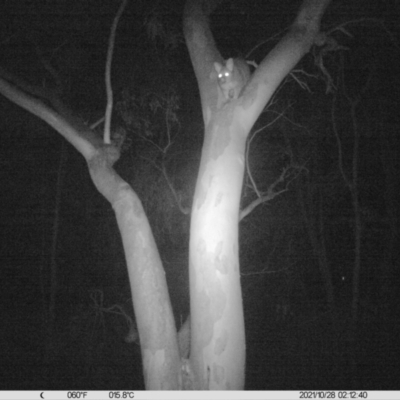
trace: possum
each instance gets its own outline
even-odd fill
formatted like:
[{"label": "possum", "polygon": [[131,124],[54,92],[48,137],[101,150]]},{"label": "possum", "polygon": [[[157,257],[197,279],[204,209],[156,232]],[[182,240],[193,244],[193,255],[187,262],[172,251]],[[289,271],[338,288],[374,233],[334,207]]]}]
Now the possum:
[{"label": "possum", "polygon": [[215,70],[217,71],[218,77],[218,84],[224,96],[227,100],[233,99],[237,99],[241,94],[243,89],[249,80],[250,78],[250,70],[248,65],[245,60],[238,58],[234,59],[230,58],[225,62],[225,66],[217,62],[214,63]]}]

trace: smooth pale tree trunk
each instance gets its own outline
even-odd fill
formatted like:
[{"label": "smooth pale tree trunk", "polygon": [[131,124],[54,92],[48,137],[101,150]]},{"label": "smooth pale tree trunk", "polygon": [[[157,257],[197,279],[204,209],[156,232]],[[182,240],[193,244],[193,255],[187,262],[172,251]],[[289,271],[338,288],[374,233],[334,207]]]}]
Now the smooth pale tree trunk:
[{"label": "smooth pale tree trunk", "polygon": [[145,384],[147,389],[158,390],[176,389],[180,387],[180,361],[175,323],[167,289],[165,274],[149,223],[140,200],[132,188],[113,170],[113,165],[119,157],[119,150],[111,145],[105,145],[100,137],[73,115],[57,100],[52,102],[53,96],[43,92],[43,96],[53,107],[49,106],[37,99],[38,93],[34,98],[25,86],[25,92],[10,82],[19,80],[7,73],[7,79],[0,78],[0,93],[11,101],[47,122],[79,151],[86,160],[92,180],[99,192],[109,201],[115,212],[124,247],[137,326],[140,339]]},{"label": "smooth pale tree trunk", "polygon": [[239,98],[227,100],[218,87],[214,63],[223,61],[214,41],[207,18],[220,2],[188,0],[185,8],[184,29],[186,41],[199,86],[205,129],[203,149],[192,209],[189,262],[191,303],[191,344],[190,369],[192,389],[243,389],[245,372],[245,336],[242,297],[240,280],[238,233],[240,199],[244,172],[246,140],[251,128],[282,80],[309,49],[319,34],[319,22],[329,1],[305,1],[293,25],[287,34],[259,65]]},{"label": "smooth pale tree trunk", "polygon": [[190,291],[191,295],[192,343],[191,350],[193,366],[195,373],[195,387],[201,389],[207,388],[242,389],[244,384],[245,346],[244,323],[240,277],[238,245],[239,206],[244,168],[245,137],[240,129],[235,129],[239,124],[240,113],[236,113],[232,118],[232,124],[222,128],[216,125],[206,134],[202,157],[192,210],[190,245]]}]

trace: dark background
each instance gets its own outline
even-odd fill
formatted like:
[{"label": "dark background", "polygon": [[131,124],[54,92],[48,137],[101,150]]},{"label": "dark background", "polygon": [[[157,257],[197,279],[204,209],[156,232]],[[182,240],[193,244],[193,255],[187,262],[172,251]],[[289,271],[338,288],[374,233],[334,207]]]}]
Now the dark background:
[{"label": "dark background", "polygon": [[[344,49],[326,54],[324,65],[335,87],[327,93],[327,78],[317,66],[318,52],[316,48],[298,64],[296,74],[287,78],[253,129],[260,130],[249,146],[249,167],[259,190],[265,192],[286,167],[292,172],[276,190],[288,189],[240,221],[240,251],[247,345],[246,390],[309,389],[399,389],[399,231],[399,103],[399,3],[395,1],[370,2],[333,0],[324,18],[322,30],[346,23],[344,30],[331,34]],[[1,208],[0,233],[0,389],[137,389],[144,389],[139,345],[123,341],[128,332],[127,315],[133,317],[122,245],[112,209],[92,185],[83,157],[42,121],[0,96],[0,193]],[[163,167],[183,206],[190,207],[200,159],[203,129],[197,85],[182,35],[183,1],[130,2],[118,25],[112,71],[115,106],[112,129],[127,132],[122,155],[115,168],[132,186],[144,204],[165,266],[177,327],[185,320],[189,309],[188,276],[187,272],[189,216],[182,213],[162,171]],[[0,67],[35,86],[62,89],[61,99],[88,124],[103,116],[106,102],[104,72],[109,31],[120,2],[88,1],[16,1],[1,2],[0,11]],[[289,27],[300,5],[300,1],[226,0],[212,16],[211,24],[218,48],[225,58],[240,56],[259,63]],[[355,341],[350,345],[346,335],[350,319],[351,285],[355,254],[354,235],[354,211],[350,194],[339,168],[338,144],[334,126],[340,138],[344,174],[351,179],[355,143],[354,126],[359,131],[358,186],[362,222],[360,294],[363,299]],[[324,283],[318,265],[322,253],[313,248],[310,232],[316,233],[326,250],[326,261],[333,279],[338,315],[334,323],[327,309]],[[242,208],[256,198],[246,174],[243,190]],[[167,145],[167,129],[174,140],[167,152],[159,151]],[[354,116],[350,106],[356,100]]]}]

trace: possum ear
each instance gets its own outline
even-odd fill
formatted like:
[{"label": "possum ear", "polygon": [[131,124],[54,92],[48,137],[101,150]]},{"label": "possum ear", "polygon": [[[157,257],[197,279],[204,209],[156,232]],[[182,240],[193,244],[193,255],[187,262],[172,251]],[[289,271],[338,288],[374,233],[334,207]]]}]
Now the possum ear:
[{"label": "possum ear", "polygon": [[233,59],[231,58],[229,58],[226,62],[226,67],[229,71],[233,71],[234,63]]},{"label": "possum ear", "polygon": [[223,67],[220,63],[216,62],[214,62],[214,67],[218,74],[220,72]]}]

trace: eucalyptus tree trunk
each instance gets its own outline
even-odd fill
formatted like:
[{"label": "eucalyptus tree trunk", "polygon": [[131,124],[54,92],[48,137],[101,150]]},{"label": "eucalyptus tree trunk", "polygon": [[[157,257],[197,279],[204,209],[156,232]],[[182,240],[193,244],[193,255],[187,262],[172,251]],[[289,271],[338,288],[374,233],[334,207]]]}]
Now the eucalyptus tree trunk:
[{"label": "eucalyptus tree trunk", "polygon": [[184,29],[186,41],[199,86],[205,131],[201,161],[194,198],[191,218],[189,267],[191,302],[191,347],[189,369],[191,388],[198,390],[205,389],[243,389],[245,372],[245,337],[239,262],[238,239],[239,206],[244,172],[246,139],[253,125],[280,83],[319,37],[320,20],[329,1],[312,0],[304,2],[292,27],[277,45],[263,60],[238,95],[227,95],[225,87],[218,83],[220,67],[224,62],[215,44],[207,18],[220,1],[188,0],[185,8]]}]

